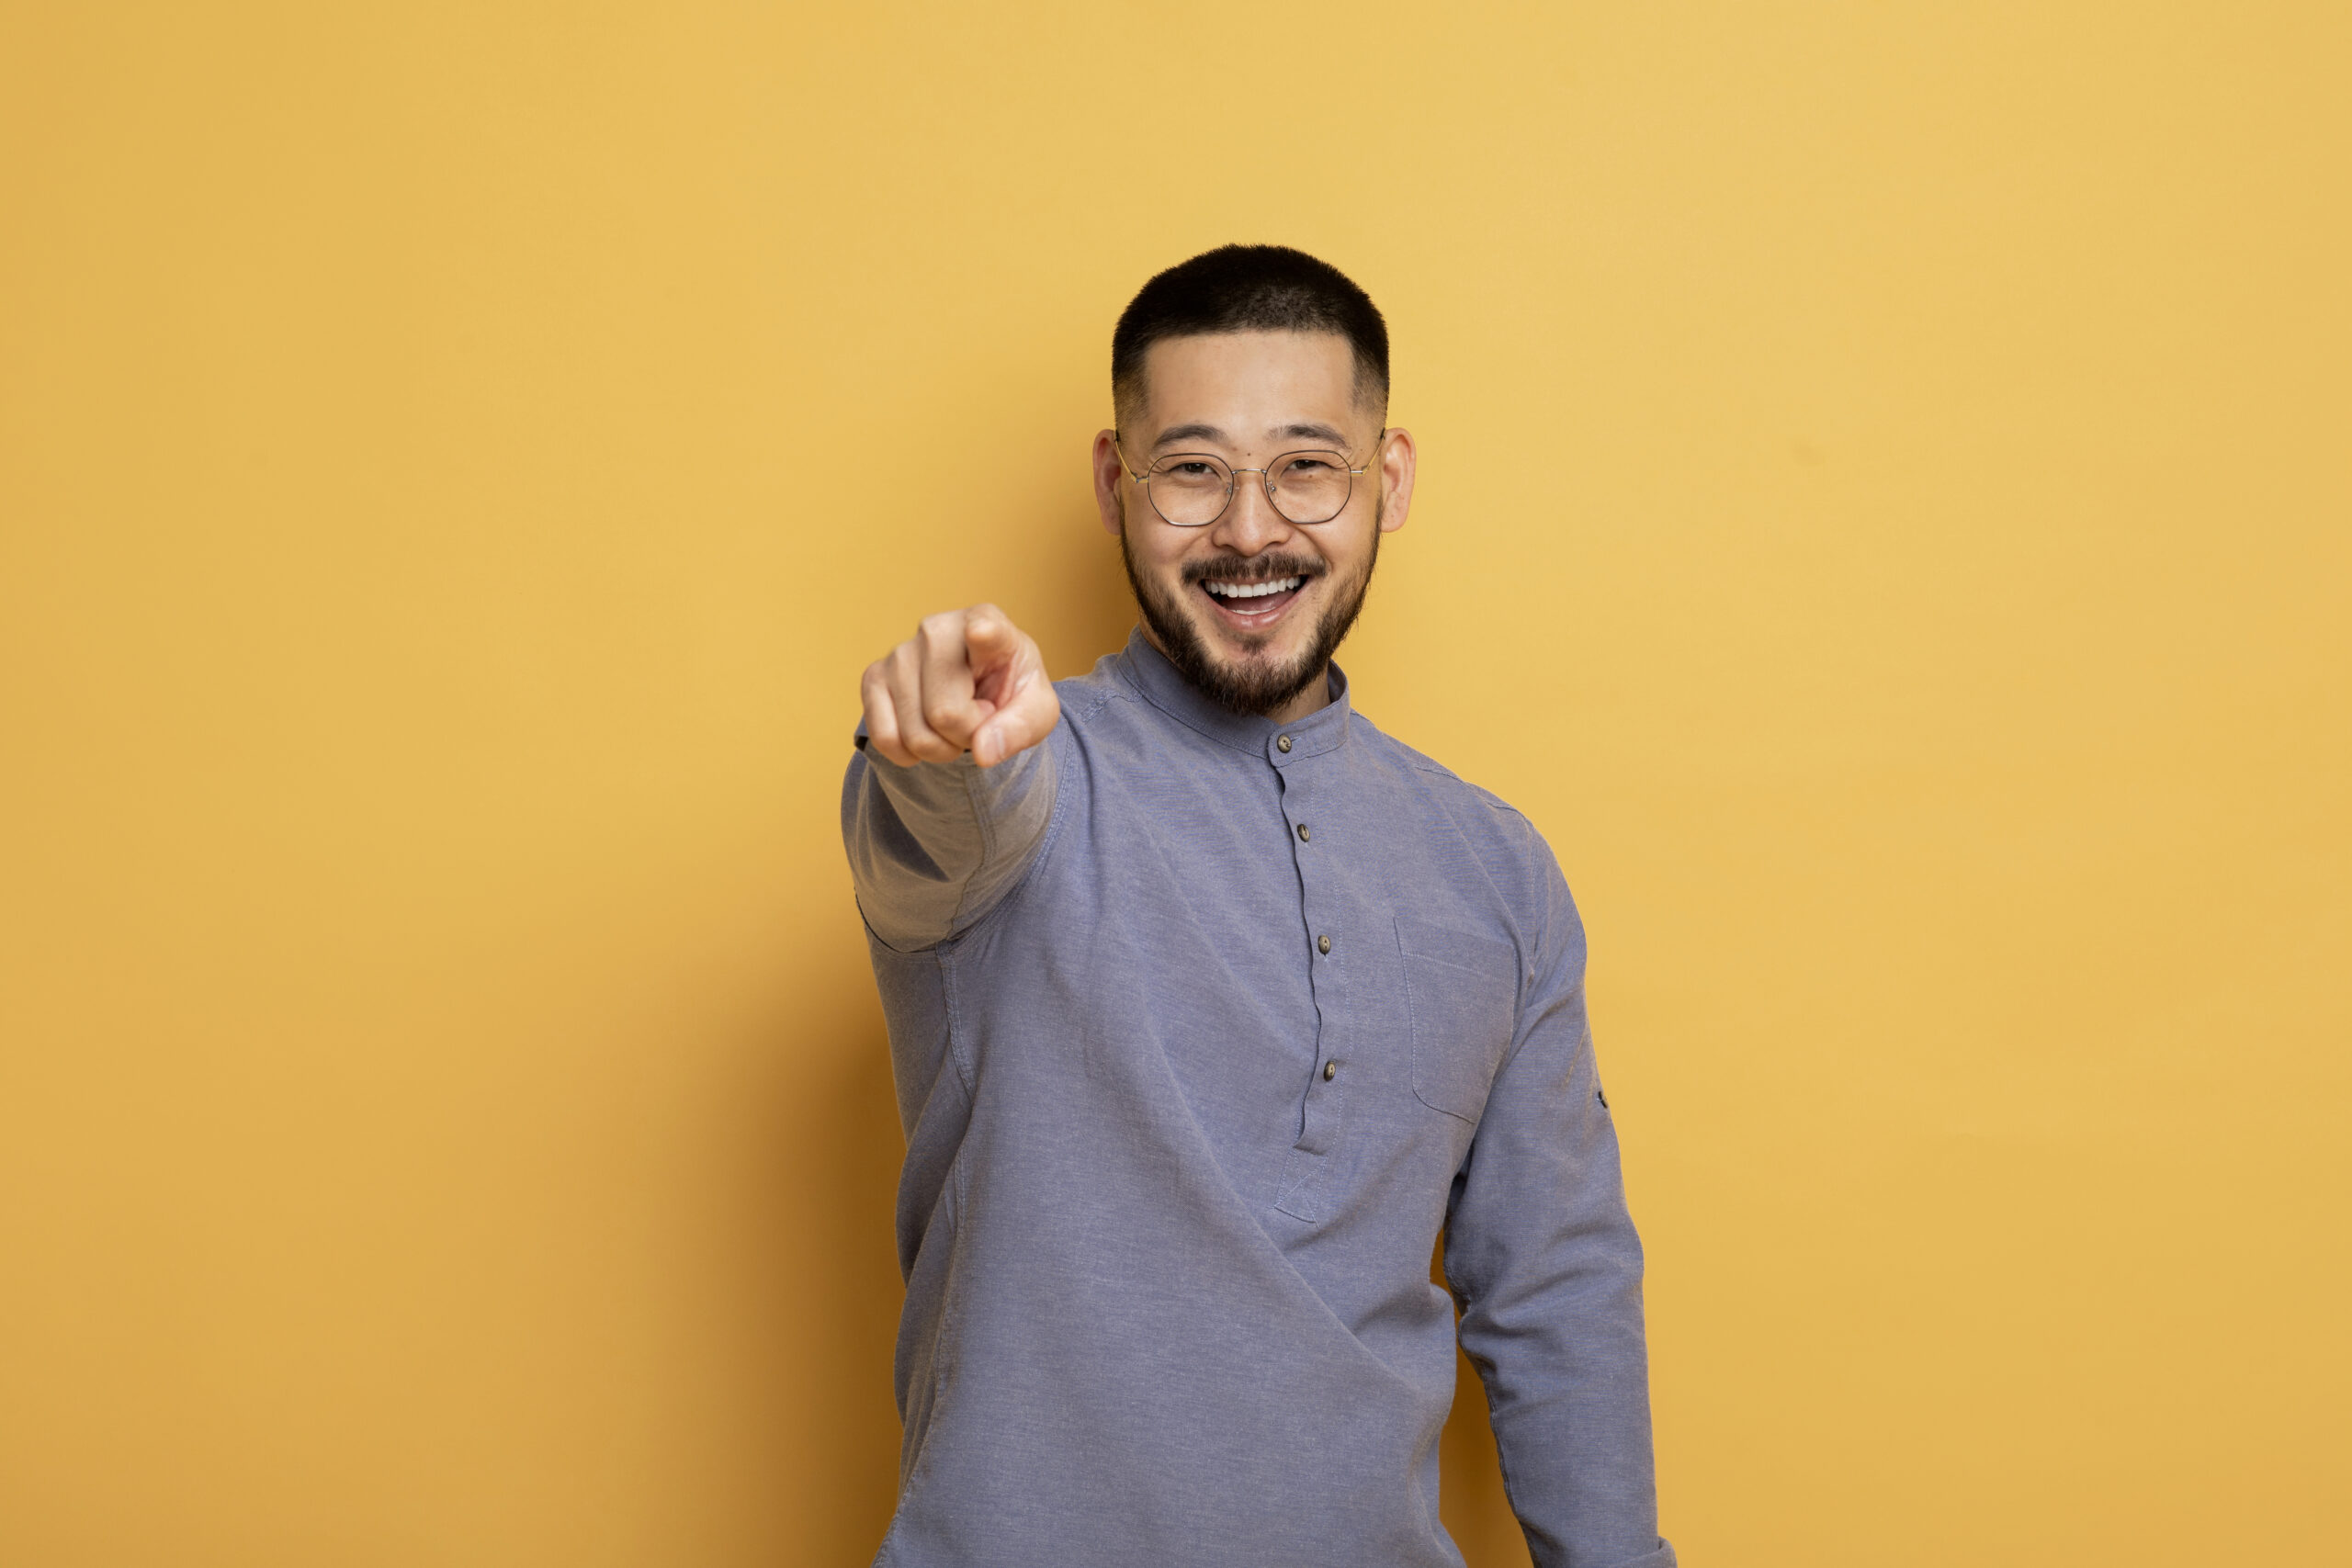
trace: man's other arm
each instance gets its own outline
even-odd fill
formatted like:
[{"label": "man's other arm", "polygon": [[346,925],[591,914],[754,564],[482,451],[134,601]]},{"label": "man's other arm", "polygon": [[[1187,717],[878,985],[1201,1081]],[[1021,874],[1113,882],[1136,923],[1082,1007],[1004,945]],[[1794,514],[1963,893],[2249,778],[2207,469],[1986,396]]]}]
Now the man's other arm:
[{"label": "man's other arm", "polygon": [[1507,1490],[1538,1568],[1672,1568],[1673,1550],[1658,1537],[1642,1292],[1643,1253],[1625,1204],[1617,1141],[1600,1086],[1583,999],[1583,932],[1564,881],[1546,851],[1549,911],[1518,1040],[1495,1082],[1449,1211],[1444,1270],[1462,1308],[1460,1341],[1485,1382]]},{"label": "man's other arm", "polygon": [[1017,885],[1041,844],[1055,800],[1056,774],[1048,739],[1058,718],[1058,704],[1035,645],[992,604],[926,617],[915,636],[868,667],[861,681],[860,750],[850,761],[842,798],[842,830],[860,908],[874,932],[893,949],[911,951],[933,945],[971,926]]}]

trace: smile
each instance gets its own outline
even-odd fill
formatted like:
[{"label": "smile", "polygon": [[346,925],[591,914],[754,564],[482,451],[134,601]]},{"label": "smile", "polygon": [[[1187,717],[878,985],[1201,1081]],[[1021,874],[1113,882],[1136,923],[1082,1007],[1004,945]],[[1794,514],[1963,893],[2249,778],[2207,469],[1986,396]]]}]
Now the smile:
[{"label": "smile", "polygon": [[1223,618],[1238,626],[1259,630],[1273,623],[1295,600],[1307,579],[1297,575],[1249,582],[1211,580],[1199,584]]}]

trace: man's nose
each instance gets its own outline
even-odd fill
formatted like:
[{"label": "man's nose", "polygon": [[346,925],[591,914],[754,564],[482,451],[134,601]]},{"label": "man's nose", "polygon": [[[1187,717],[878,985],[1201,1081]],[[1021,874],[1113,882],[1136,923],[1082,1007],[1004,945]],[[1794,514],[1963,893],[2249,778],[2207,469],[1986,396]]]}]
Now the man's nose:
[{"label": "man's nose", "polygon": [[1212,527],[1213,542],[1246,556],[1258,554],[1287,539],[1295,527],[1272,507],[1261,474],[1253,472],[1236,472],[1232,497],[1226,510]]}]

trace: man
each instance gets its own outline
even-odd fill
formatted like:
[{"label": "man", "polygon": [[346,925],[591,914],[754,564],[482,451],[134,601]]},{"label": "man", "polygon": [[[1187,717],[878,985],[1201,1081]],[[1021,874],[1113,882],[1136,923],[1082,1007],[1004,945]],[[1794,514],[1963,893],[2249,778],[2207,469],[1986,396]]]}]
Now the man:
[{"label": "man", "polygon": [[[1656,1528],[1638,1246],[1584,1014],[1582,928],[1552,855],[1527,820],[1355,715],[1334,653],[1363,604],[1382,535],[1406,524],[1416,470],[1410,434],[1386,427],[1387,333],[1373,301],[1333,267],[1290,249],[1225,246],[1153,277],[1125,310],[1113,338],[1115,427],[1095,436],[1092,465],[1102,525],[1119,538],[1143,626],[1088,676],[1051,684],[1035,644],[991,604],[936,615],[864,673],[864,719],[843,791],[843,829],[887,1015],[907,1150],[897,1217],[908,1292],[895,1368],[905,1432],[899,1506],[876,1562],[915,1568],[949,1564],[1460,1565],[1438,1516],[1438,1441],[1454,1388],[1454,1333],[1484,1375],[1510,1496],[1543,1568],[1673,1564]],[[1428,1278],[1440,1230],[1453,1301]]]}]

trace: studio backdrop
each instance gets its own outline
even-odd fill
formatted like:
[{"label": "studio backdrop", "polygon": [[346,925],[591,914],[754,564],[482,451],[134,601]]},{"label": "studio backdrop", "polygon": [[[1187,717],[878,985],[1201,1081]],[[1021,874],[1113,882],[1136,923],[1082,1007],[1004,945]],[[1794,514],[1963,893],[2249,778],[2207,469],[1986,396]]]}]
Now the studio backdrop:
[{"label": "studio backdrop", "polygon": [[[65,5],[0,6],[0,1561],[30,1568],[660,1568],[866,1562],[893,1506],[896,1123],[881,1025],[835,818],[861,670],[929,611],[994,599],[1074,675],[1125,636],[1126,589],[1088,492],[1114,318],[1150,272],[1229,239],[1296,244],[1345,268],[1386,310],[1422,480],[1342,659],[1363,712],[1526,811],[1557,851],[1590,931],[1590,1004],[1648,1271],[1662,1528],[1690,1563],[1774,1568],[2345,1561],[2352,1070],[2352,28],[2341,5]],[[1446,1516],[1474,1565],[1523,1562],[1470,1377],[1445,1440]]]}]

